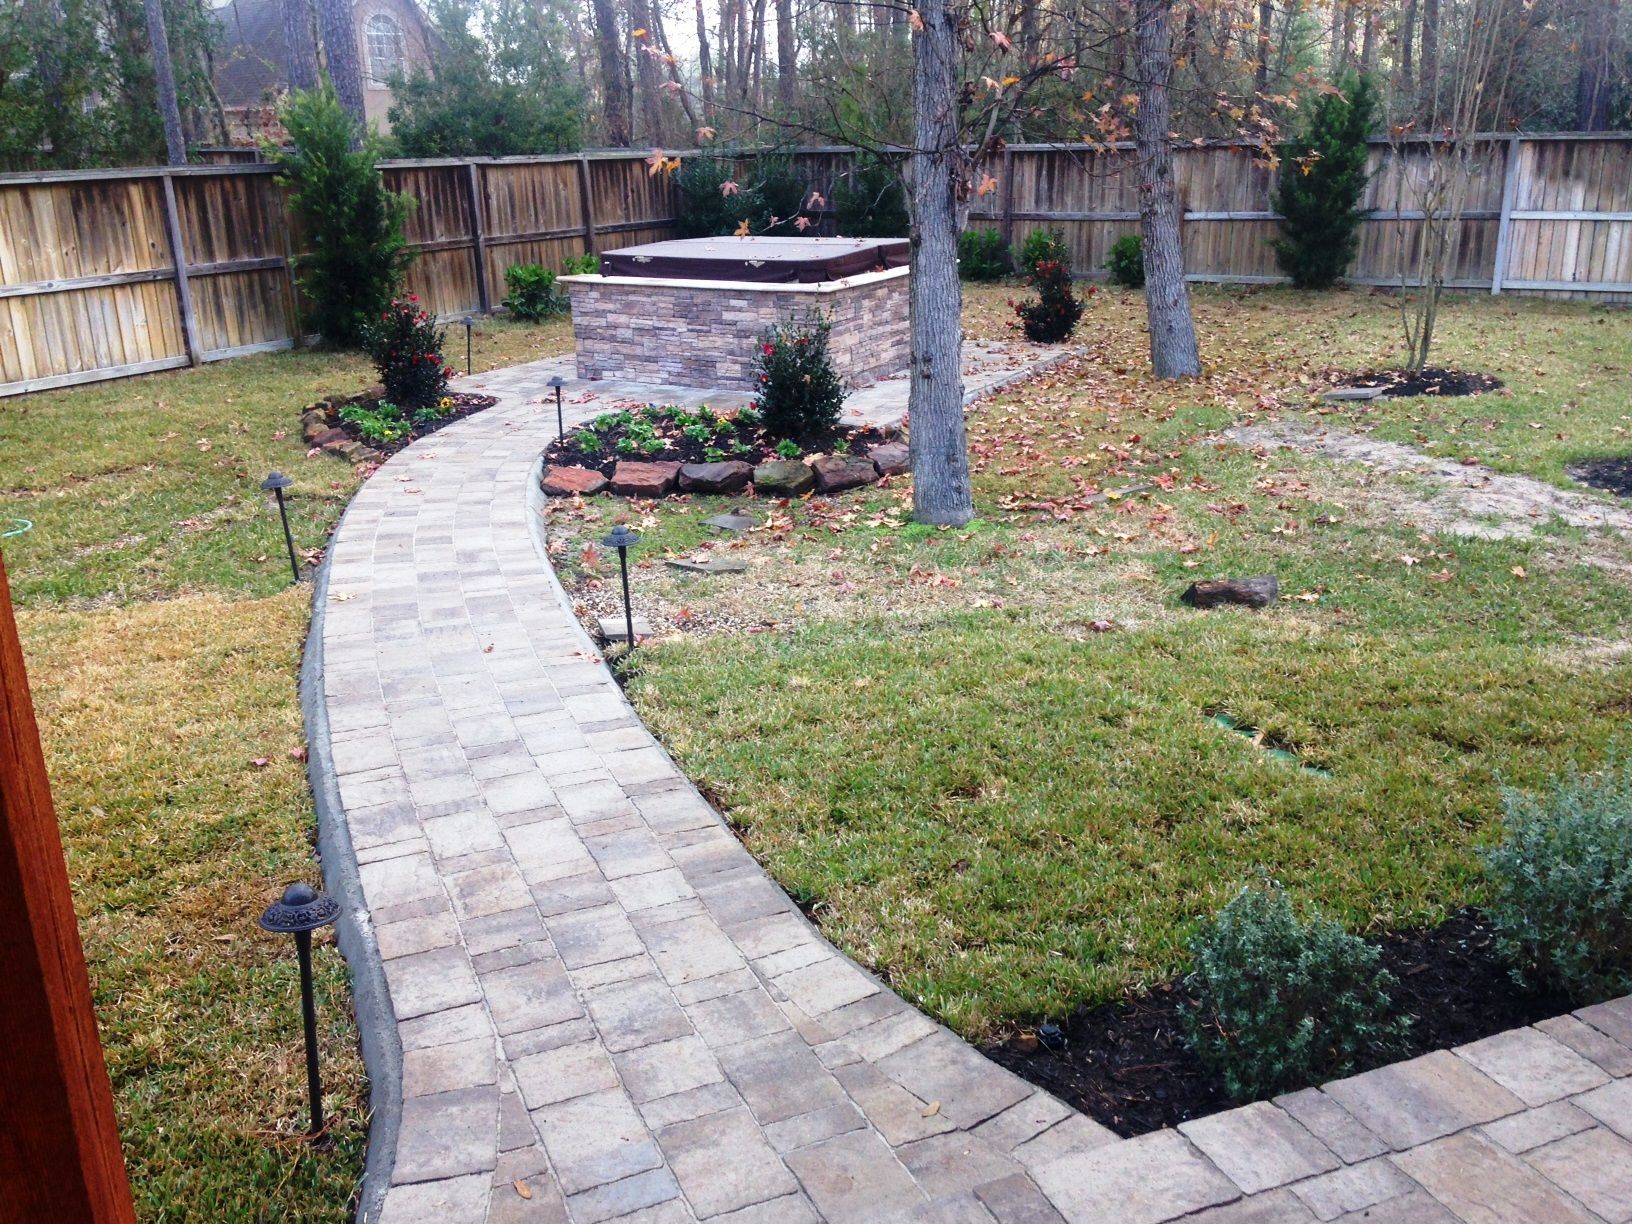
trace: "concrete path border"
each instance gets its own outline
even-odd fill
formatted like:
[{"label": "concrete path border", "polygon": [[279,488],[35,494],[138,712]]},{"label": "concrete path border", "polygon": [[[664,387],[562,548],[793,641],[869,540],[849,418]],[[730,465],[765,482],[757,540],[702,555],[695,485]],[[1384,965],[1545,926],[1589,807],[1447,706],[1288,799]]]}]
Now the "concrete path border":
[{"label": "concrete path border", "polygon": [[396,455],[360,490],[333,538],[304,675],[326,878],[346,906],[341,945],[352,965],[376,1112],[360,1218],[370,1221],[837,1220],[1331,1220],[1370,1210],[1375,1218],[1626,1219],[1632,1205],[1632,1000],[1617,1003],[1132,1140],[1122,1140],[991,1062],[896,996],[822,940],[641,725],[580,628],[548,564],[539,528],[538,453],[556,423],[537,399],[550,362],[480,379],[502,402]]}]

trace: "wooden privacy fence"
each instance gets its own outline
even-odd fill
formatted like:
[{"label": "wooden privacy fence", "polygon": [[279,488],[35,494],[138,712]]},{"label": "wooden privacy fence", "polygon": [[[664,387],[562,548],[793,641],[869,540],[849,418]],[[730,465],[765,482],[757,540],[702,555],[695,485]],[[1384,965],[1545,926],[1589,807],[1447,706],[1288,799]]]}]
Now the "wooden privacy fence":
[{"label": "wooden privacy fence", "polygon": [[[271,165],[221,165],[0,176],[0,396],[182,366],[293,345],[298,334],[292,225]],[[382,167],[387,186],[416,197],[406,235],[416,252],[407,287],[441,318],[496,309],[504,296],[504,269],[527,261],[558,269],[568,256],[674,236],[677,199],[670,180],[649,174],[643,151],[553,157],[392,162]],[[1632,136],[1522,136],[1485,138],[1478,147],[1479,173],[1456,232],[1449,284],[1454,288],[1632,301]],[[1077,275],[1099,275],[1115,238],[1138,230],[1137,174],[1131,149],[1016,145],[1004,151],[997,192],[978,201],[971,223],[996,225],[1016,244],[1039,226],[1064,230]],[[1241,145],[1183,146],[1176,156],[1187,270],[1198,281],[1269,284],[1280,279],[1267,241],[1277,230],[1270,204],[1273,176]],[[1396,285],[1422,230],[1420,214],[1395,209],[1398,176],[1421,177],[1428,146],[1409,146],[1401,163],[1382,142],[1373,151],[1372,205],[1351,280]],[[854,161],[852,150],[820,147],[795,154],[802,176],[827,198]]]}]

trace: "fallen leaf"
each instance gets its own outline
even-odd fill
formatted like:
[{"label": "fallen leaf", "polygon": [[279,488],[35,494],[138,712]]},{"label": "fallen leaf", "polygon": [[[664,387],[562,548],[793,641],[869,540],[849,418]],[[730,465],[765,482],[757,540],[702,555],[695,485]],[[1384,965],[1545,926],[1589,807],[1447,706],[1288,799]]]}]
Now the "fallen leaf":
[{"label": "fallen leaf", "polygon": [[251,760],[250,763],[253,767],[262,768],[269,766],[270,762],[269,758],[265,757],[258,757]]},{"label": "fallen leaf", "polygon": [[524,1199],[530,1200],[532,1197],[532,1192],[529,1186],[523,1181],[518,1180],[513,1182],[513,1187],[517,1195]]},{"label": "fallen leaf", "polygon": [[940,1101],[934,1101],[925,1107],[921,1115],[926,1118],[934,1116],[939,1113],[941,1106]]}]

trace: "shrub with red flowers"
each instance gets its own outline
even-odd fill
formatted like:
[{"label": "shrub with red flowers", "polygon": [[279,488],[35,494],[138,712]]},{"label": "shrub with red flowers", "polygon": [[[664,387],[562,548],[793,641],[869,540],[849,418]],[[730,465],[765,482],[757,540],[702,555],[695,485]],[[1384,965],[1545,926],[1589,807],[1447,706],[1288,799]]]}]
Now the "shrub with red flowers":
[{"label": "shrub with red flowers", "polygon": [[772,326],[762,336],[757,362],[759,389],[757,406],[765,431],[772,438],[818,442],[832,434],[837,426],[844,397],[843,383],[829,360],[828,349],[831,321],[814,311],[801,322],[789,321]]},{"label": "shrub with red flowers", "polygon": [[1037,299],[1009,305],[1014,306],[1025,334],[1033,342],[1049,344],[1061,342],[1070,336],[1083,312],[1083,303],[1074,295],[1069,267],[1060,262],[1051,260],[1039,260],[1025,282],[1037,292]]},{"label": "shrub with red flowers", "polygon": [[450,374],[441,352],[446,334],[421,306],[416,295],[410,295],[405,299],[393,299],[377,321],[368,328],[365,338],[366,348],[383,384],[385,400],[411,412],[432,407],[445,395]]}]

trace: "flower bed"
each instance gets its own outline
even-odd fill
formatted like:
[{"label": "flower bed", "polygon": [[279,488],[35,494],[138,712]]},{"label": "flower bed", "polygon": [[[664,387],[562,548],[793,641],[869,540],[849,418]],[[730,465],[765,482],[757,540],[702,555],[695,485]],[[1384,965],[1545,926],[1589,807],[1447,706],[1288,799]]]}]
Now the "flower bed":
[{"label": "flower bed", "polygon": [[330,452],[354,464],[377,462],[414,441],[474,413],[496,405],[497,397],[466,393],[450,393],[441,397],[434,407],[414,414],[397,409],[382,398],[383,388],[375,387],[355,395],[323,399],[311,405],[302,415],[303,438],[312,449]]}]

